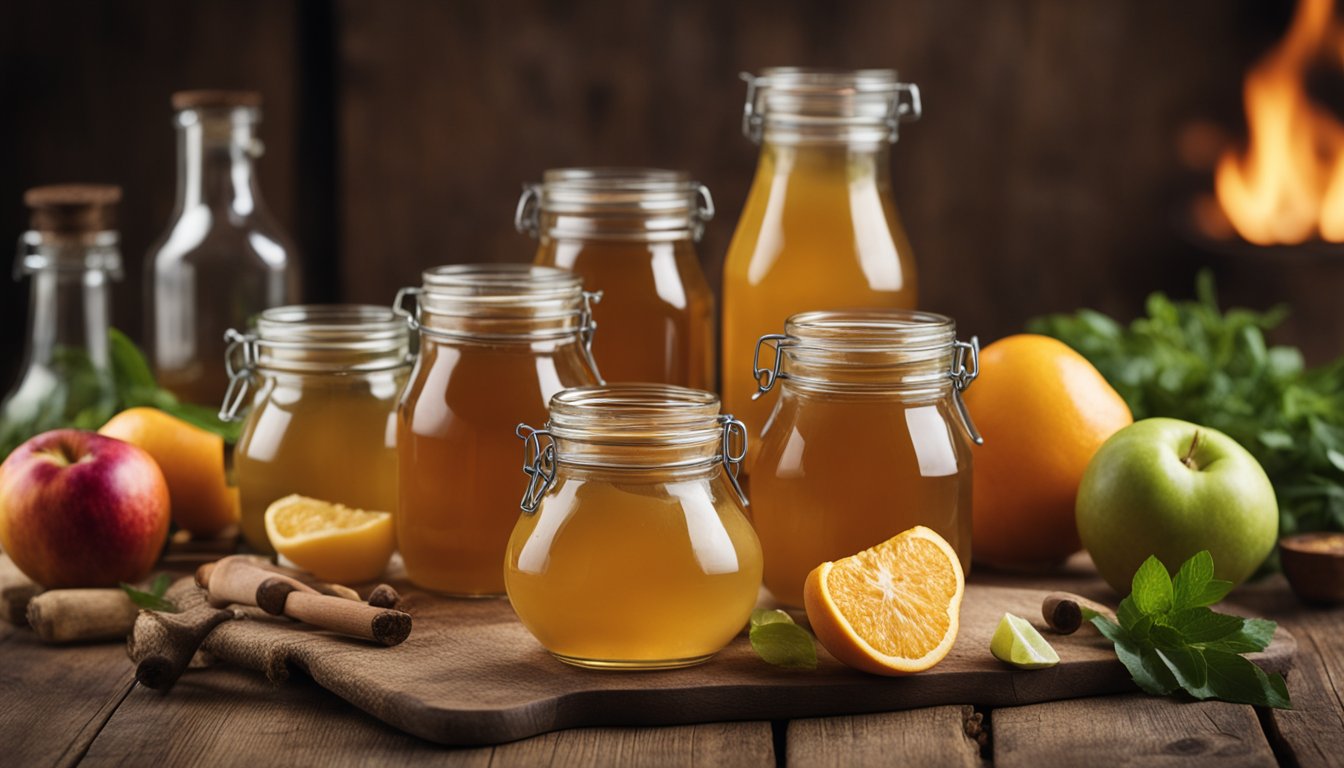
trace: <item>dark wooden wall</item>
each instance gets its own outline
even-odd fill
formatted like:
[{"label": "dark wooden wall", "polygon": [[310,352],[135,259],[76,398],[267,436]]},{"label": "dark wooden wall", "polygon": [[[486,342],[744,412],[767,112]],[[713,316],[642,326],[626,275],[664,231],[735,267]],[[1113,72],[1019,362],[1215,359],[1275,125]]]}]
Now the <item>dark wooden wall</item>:
[{"label": "dark wooden wall", "polygon": [[[168,94],[186,87],[252,87],[266,97],[261,174],[267,202],[301,244],[307,299],[387,302],[424,267],[447,262],[528,259],[532,244],[511,229],[518,187],[552,165],[645,164],[688,169],[713,189],[720,211],[702,246],[703,263],[714,284],[754,167],[755,150],[738,132],[743,88],[736,73],[776,64],[895,67],[924,90],[925,118],[905,128],[894,155],[895,192],[919,260],[924,301],[987,339],[1011,333],[1034,314],[1090,306],[1131,317],[1152,288],[1188,295],[1196,268],[1212,260],[1232,298],[1255,305],[1292,301],[1302,321],[1288,335],[1318,359],[1341,352],[1344,328],[1333,298],[1344,286],[1344,273],[1330,265],[1292,268],[1216,258],[1191,245],[1178,222],[1191,193],[1208,186],[1208,176],[1181,168],[1177,139],[1193,124],[1240,130],[1240,83],[1245,68],[1283,31],[1292,3],[1012,0],[672,2],[261,0],[13,0],[0,13],[0,238],[16,237],[23,225],[21,191],[33,184],[73,180],[116,181],[127,189],[122,228],[128,275],[117,294],[117,324],[138,332],[143,254],[169,216],[176,174]],[[26,293],[7,281],[0,291],[0,380],[11,380],[22,342]]]}]

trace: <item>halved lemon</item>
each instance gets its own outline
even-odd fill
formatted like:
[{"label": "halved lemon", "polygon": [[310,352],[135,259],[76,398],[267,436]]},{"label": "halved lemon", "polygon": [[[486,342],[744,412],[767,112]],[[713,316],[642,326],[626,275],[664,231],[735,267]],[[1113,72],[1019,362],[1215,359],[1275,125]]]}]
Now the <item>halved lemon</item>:
[{"label": "halved lemon", "polygon": [[265,528],[273,549],[298,566],[323,580],[340,583],[356,583],[374,580],[382,575],[395,548],[395,538],[391,513],[379,511],[365,511],[295,494],[276,500],[265,512]]},{"label": "halved lemon", "polygon": [[929,669],[945,657],[955,641],[959,624],[959,611],[965,588],[964,574],[956,553],[942,537],[926,527],[916,526],[878,545],[838,561],[824,563],[809,573],[804,586],[804,601],[809,622],[822,645],[838,660],[857,669],[880,675],[904,675]]}]

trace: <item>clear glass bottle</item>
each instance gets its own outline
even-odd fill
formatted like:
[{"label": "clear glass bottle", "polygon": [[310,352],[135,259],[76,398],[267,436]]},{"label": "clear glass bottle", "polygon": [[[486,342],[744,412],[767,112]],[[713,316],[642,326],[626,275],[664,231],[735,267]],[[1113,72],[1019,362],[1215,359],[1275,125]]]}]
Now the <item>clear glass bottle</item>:
[{"label": "clear glass bottle", "polygon": [[737,465],[746,449],[743,424],[720,411],[718,398],[710,392],[666,385],[619,385],[568,389],[552,397],[545,430],[519,425],[518,432],[525,439],[524,468],[530,479],[508,547],[505,577],[510,601],[523,624],[557,659],[581,666],[612,669],[680,668],[707,660],[743,629],[755,604],[761,583],[762,549],[744,512],[746,500],[736,482]]},{"label": "clear glass bottle", "polygon": [[256,92],[188,91],[173,94],[178,148],[178,191],[172,223],[147,257],[147,346],[160,384],[185,401],[212,405],[219,403],[229,382],[223,368],[226,329],[247,327],[263,309],[297,302],[299,293],[294,246],[263,204],[253,162],[262,152],[256,133],[262,99]]},{"label": "clear glass bottle", "polygon": [[[400,401],[397,428],[400,503],[396,520],[398,539],[408,578],[423,588],[460,597],[504,594],[503,557],[517,513],[513,479],[517,464],[515,428],[519,421],[543,421],[549,399],[564,388],[595,384],[601,380],[588,348],[593,330],[589,305],[592,295],[584,292],[580,276],[560,269],[518,264],[440,266],[423,272],[423,287],[402,289],[395,304],[419,333],[420,347],[415,369]],[[405,298],[417,299],[414,312],[401,309]]]},{"label": "clear glass bottle", "polygon": [[116,186],[72,184],[30,188],[23,198],[30,211],[30,229],[21,235],[13,274],[16,280],[29,276],[32,286],[29,313],[29,341],[22,373],[0,406],[0,459],[29,437],[50,429],[71,426],[95,430],[112,415],[117,403],[109,351],[110,281],[121,278],[121,259],[115,217],[122,190]]},{"label": "clear glass bottle", "polygon": [[762,395],[780,383],[780,394],[766,423],[751,484],[754,523],[765,554],[764,584],[781,603],[801,608],[805,576],[818,565],[857,553],[916,525],[925,525],[943,536],[956,551],[967,574],[971,563],[972,443],[980,442],[960,394],[978,375],[978,341],[957,342],[952,319],[923,311],[868,310],[803,312],[788,319],[784,334],[761,337],[754,369]]},{"label": "clear glass bottle", "polygon": [[[729,248],[723,272],[722,357],[722,392],[724,407],[744,420],[753,439],[760,433],[769,410],[765,404],[751,401],[757,386],[745,364],[759,337],[777,330],[789,316],[803,311],[847,307],[914,308],[917,299],[914,259],[890,189],[890,146],[896,139],[899,122],[920,117],[918,87],[899,82],[893,70],[836,71],[776,67],[756,76],[744,75],[748,84],[743,129],[749,139],[761,145],[757,171]],[[755,452],[745,466],[749,473]]]},{"label": "clear glass bottle", "polygon": [[695,245],[715,210],[708,189],[681,172],[639,168],[572,168],[546,170],[541,184],[526,184],[514,221],[519,231],[539,238],[535,263],[567,269],[579,274],[588,290],[603,292],[603,301],[595,310],[595,319],[603,328],[600,340],[595,340],[595,354],[604,361],[606,377],[614,381],[664,383],[708,389],[715,385],[714,297],[698,261]]},{"label": "clear glass bottle", "polygon": [[252,405],[234,451],[234,471],[240,494],[242,534],[254,550],[272,554],[263,515],[273,501],[293,493],[367,510],[394,512],[397,508],[396,405],[411,368],[410,334],[403,320],[386,307],[359,305],[302,305],[265,309],[257,319],[254,332],[245,334],[230,330],[227,364],[230,386],[219,416],[224,419],[237,418],[249,401]]}]

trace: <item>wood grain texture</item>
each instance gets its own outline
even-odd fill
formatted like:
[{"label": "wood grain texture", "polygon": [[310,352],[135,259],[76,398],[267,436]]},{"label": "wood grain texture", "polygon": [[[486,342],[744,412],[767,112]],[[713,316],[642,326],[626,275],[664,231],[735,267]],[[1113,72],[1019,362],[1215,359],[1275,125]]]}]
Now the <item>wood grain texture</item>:
[{"label": "wood grain texture", "polygon": [[19,629],[0,640],[0,763],[16,766],[43,765],[74,765],[134,684],[133,669],[120,643],[65,647],[41,646],[32,630]]},{"label": "wood grain texture", "polygon": [[1278,764],[1252,707],[1221,702],[1184,702],[1137,694],[1081,699],[993,710],[990,730],[995,768],[1071,768],[1075,766],[1152,766],[1206,764],[1229,768],[1272,768]]},{"label": "wood grain texture", "polygon": [[[504,600],[453,600],[435,597],[399,582],[405,600],[398,607],[414,616],[414,630],[404,644],[384,649],[261,615],[219,626],[202,647],[223,660],[282,679],[293,669],[303,669],[320,685],[388,723],[426,739],[452,745],[496,744],[562,729],[588,726],[658,726],[742,719],[771,720],[902,710],[943,704],[1001,706],[1133,690],[1132,683],[1108,644],[1093,632],[1051,638],[1063,662],[1050,670],[1023,673],[995,660],[988,653],[990,638],[1004,610],[1028,617],[1039,612],[1045,591],[970,584],[961,610],[961,630],[950,654],[931,671],[904,678],[882,678],[850,670],[821,651],[819,669],[805,673],[778,669],[761,662],[741,635],[706,665],[646,674],[602,674],[570,667],[550,657],[520,623]],[[1260,660],[1270,670],[1290,667],[1294,641],[1282,631]]]},{"label": "wood grain texture", "polygon": [[254,674],[230,666],[192,673],[167,695],[137,687],[126,699],[85,755],[83,766],[202,766],[273,763],[280,756],[290,764],[341,767],[377,764],[485,768],[492,765],[587,766],[723,765],[762,768],[775,765],[769,723],[730,723],[663,728],[571,730],[492,748],[444,749],[386,726],[300,676],[277,688]]},{"label": "wood grain texture", "polygon": [[1287,679],[1289,692],[1294,705],[1292,710],[1270,710],[1267,721],[1269,736],[1279,749],[1301,768],[1344,765],[1344,606],[1329,608],[1304,606],[1289,594],[1286,582],[1280,575],[1240,589],[1237,598],[1254,610],[1279,621],[1296,635],[1301,652],[1294,669]]},{"label": "wood grain texture", "polygon": [[981,766],[979,747],[966,733],[967,712],[961,706],[944,706],[910,711],[841,717],[792,720],[787,726],[786,764],[792,768],[860,768],[896,765],[923,766],[933,765],[968,768]]}]

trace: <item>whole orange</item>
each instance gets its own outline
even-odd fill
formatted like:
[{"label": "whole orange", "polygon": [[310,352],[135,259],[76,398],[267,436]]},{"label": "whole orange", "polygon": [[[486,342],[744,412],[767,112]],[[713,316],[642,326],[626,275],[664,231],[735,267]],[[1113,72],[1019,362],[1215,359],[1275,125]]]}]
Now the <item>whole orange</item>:
[{"label": "whole orange", "polygon": [[146,451],[158,464],[167,482],[171,501],[171,518],[176,525],[198,536],[209,537],[219,534],[239,521],[239,501],[236,487],[228,487],[225,469],[225,450],[222,438],[156,408],[134,407],[118,413],[97,431],[101,434],[128,442]]},{"label": "whole orange", "polygon": [[1129,407],[1092,364],[1065,344],[1047,336],[1023,334],[1000,339],[981,351],[979,378],[965,391],[966,404],[985,441],[973,453],[973,557],[976,562],[998,568],[1034,570],[1055,565],[1082,548],[1075,522],[1075,501],[1081,478],[1092,456],[1110,435],[1134,421]]}]

